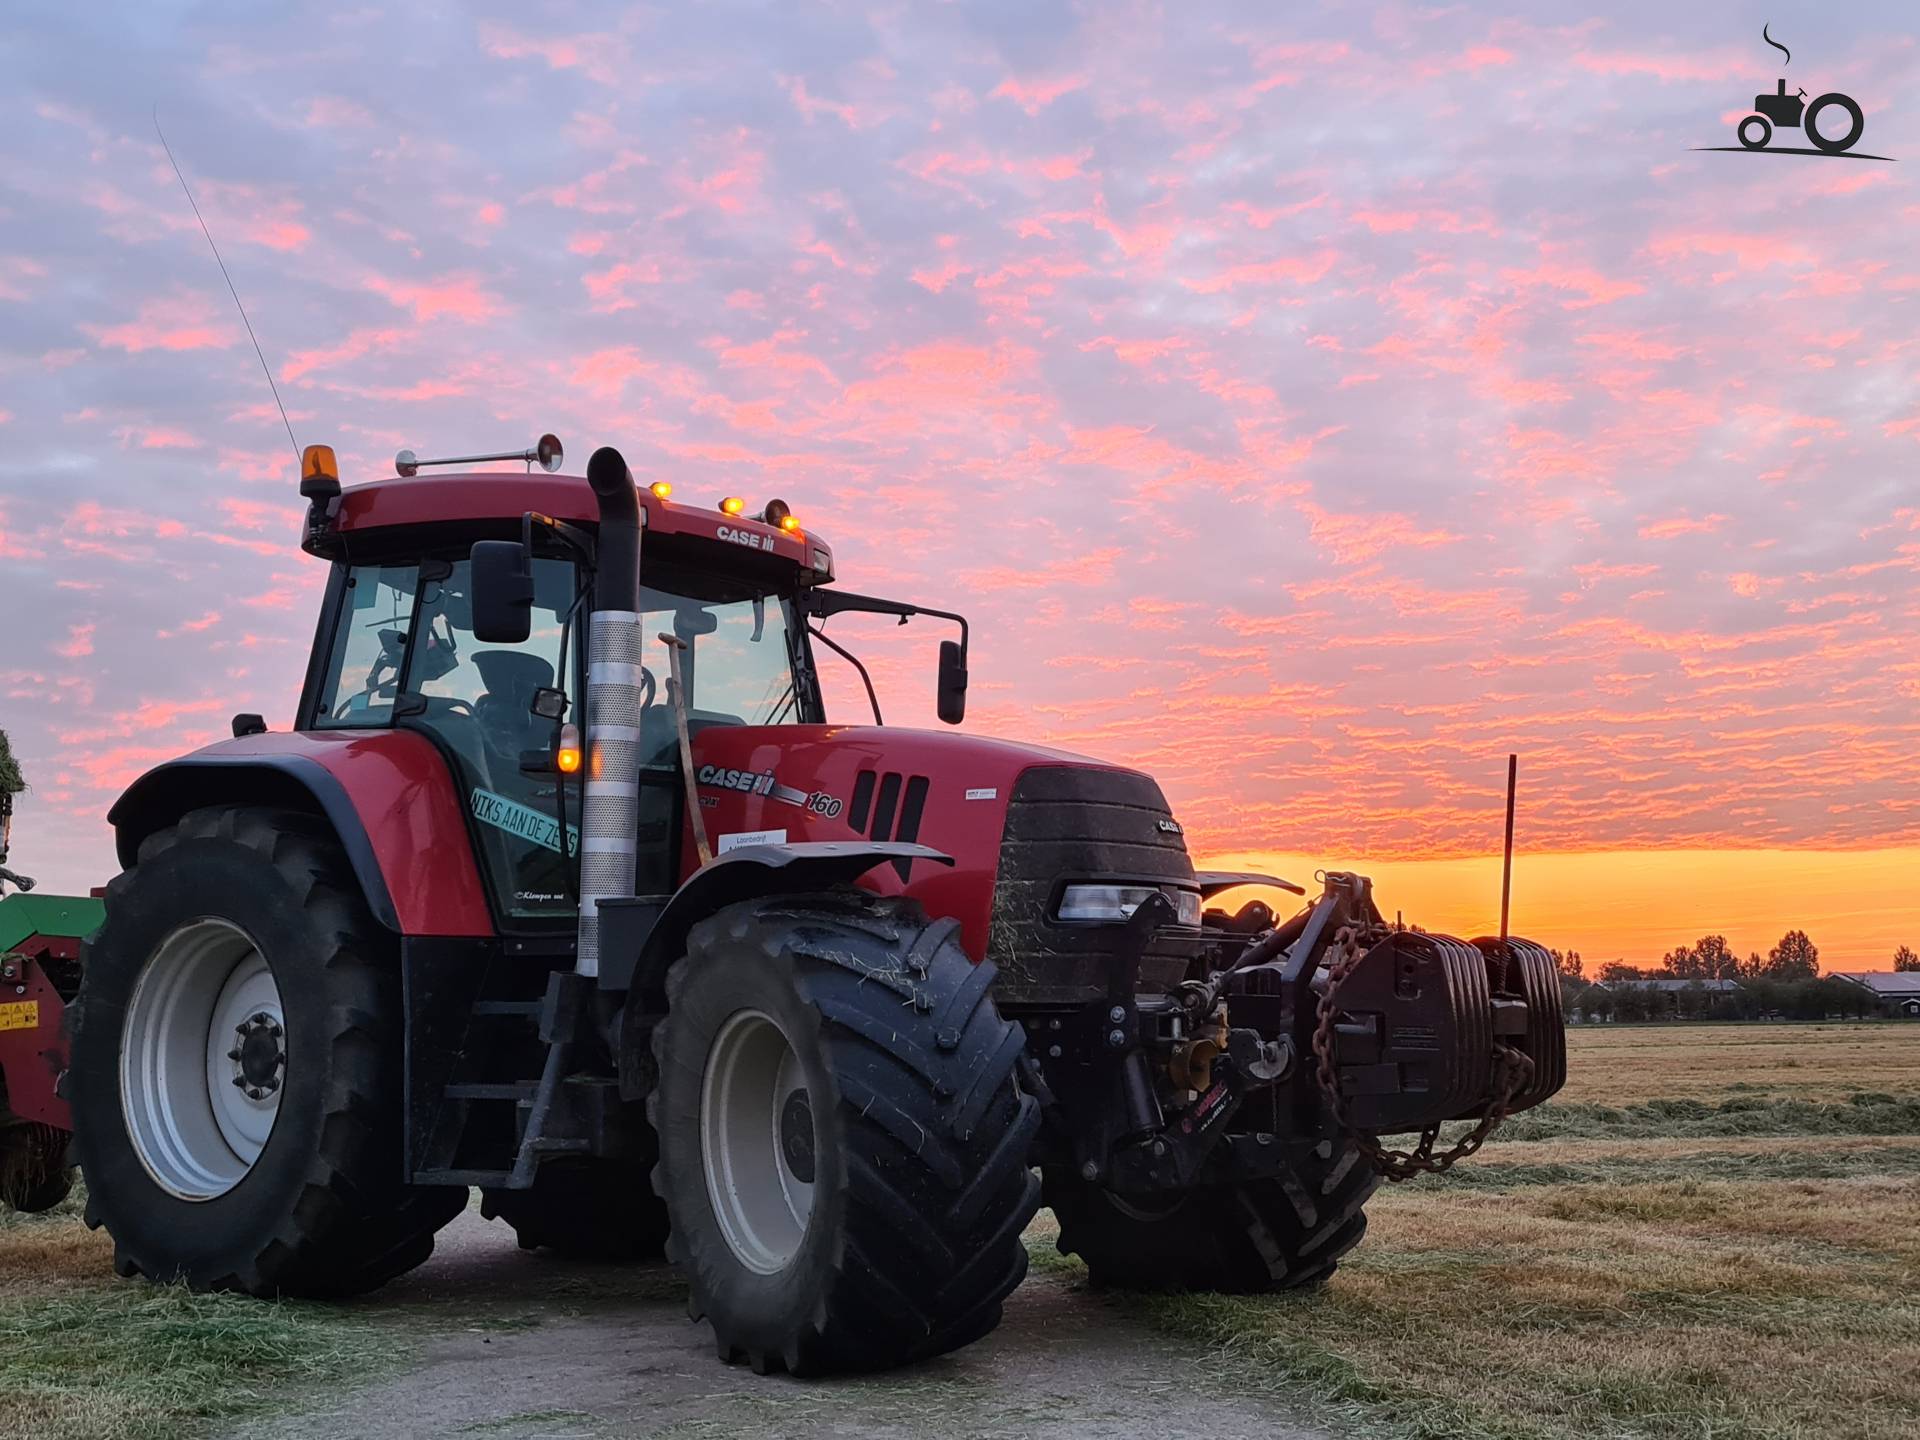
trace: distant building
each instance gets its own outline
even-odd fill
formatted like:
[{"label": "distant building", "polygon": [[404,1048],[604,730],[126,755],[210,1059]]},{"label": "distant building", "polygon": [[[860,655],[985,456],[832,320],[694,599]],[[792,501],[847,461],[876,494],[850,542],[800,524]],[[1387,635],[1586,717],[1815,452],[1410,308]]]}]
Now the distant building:
[{"label": "distant building", "polygon": [[1889,1014],[1920,1019],[1920,972],[1833,972],[1833,978],[1858,986],[1870,992]]}]

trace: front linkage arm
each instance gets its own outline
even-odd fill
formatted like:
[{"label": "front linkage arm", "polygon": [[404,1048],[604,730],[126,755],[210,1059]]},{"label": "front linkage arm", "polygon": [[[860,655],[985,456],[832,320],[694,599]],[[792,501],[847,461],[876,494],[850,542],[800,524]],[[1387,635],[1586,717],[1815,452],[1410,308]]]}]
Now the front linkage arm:
[{"label": "front linkage arm", "polygon": [[[1103,1083],[1111,1103],[1092,1109],[1118,1118],[1074,1136],[1075,1159],[1083,1177],[1124,1193],[1166,1193],[1204,1183],[1278,1173],[1289,1164],[1286,1143],[1346,1133],[1389,1179],[1442,1170],[1476,1149],[1506,1115],[1542,1102],[1564,1082],[1565,1056],[1558,981],[1549,952],[1527,941],[1483,938],[1470,943],[1385,923],[1362,875],[1326,873],[1321,896],[1293,918],[1250,939],[1223,967],[1167,996],[1137,995],[1138,961],[1154,931],[1173,918],[1164,899],[1152,896],[1122,923],[1097,1045],[1075,1084]],[[1182,1071],[1196,1079],[1192,1102],[1164,1114],[1154,1077],[1170,1029],[1186,1037],[1173,1045],[1176,1066],[1187,1062],[1182,1047],[1205,1046],[1205,1058]],[[1250,1095],[1271,1093],[1274,1116],[1263,1130],[1233,1123]],[[1442,1123],[1472,1120],[1474,1126],[1451,1150],[1435,1151]],[[1418,1132],[1421,1140],[1407,1152],[1381,1146],[1378,1136]]]}]

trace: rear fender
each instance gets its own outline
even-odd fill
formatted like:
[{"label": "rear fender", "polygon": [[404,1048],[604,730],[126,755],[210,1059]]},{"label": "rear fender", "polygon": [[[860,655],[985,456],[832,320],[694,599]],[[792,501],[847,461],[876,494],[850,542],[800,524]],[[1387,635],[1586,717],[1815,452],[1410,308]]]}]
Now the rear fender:
[{"label": "rear fender", "polygon": [[494,929],[465,820],[444,761],[425,738],[404,732],[369,733],[349,742],[282,732],[226,742],[154,768],[134,783],[108,811],[122,868],[132,868],[143,840],[196,808],[225,805],[263,805],[304,811],[325,817],[340,842],[374,918],[388,930],[407,935],[491,936]]},{"label": "rear fender", "polygon": [[955,860],[940,851],[914,843],[860,841],[743,846],[716,858],[690,876],[663,906],[645,897],[601,902],[601,988],[628,991],[620,1028],[620,1084],[624,1098],[639,1099],[651,1088],[651,1027],[665,1011],[664,981],[668,967],[684,953],[689,932],[696,923],[737,902],[768,895],[801,893],[848,885],[883,863],[922,860],[951,867]]}]

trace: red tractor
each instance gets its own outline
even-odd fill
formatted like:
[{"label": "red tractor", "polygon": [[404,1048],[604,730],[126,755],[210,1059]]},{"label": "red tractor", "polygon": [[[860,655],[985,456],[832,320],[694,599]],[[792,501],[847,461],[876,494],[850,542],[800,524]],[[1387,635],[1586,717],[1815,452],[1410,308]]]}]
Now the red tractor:
[{"label": "red tractor", "polygon": [[[1043,1202],[1100,1285],[1256,1291],[1314,1284],[1359,1240],[1380,1169],[1431,1168],[1442,1122],[1491,1123],[1554,1092],[1564,1077],[1563,1033],[1551,956],[1525,941],[1461,942],[1385,924],[1363,877],[1334,873],[1296,916],[1208,908],[1214,894],[1270,877],[1196,872],[1160,789],[1142,773],[1032,745],[874,723],[828,723],[815,668],[821,649],[861,664],[823,628],[843,611],[957,624],[938,652],[938,715],[964,717],[968,632],[961,616],[837,589],[832,551],[776,500],[752,517],[735,498],[709,510],[637,483],[610,447],[569,478],[548,436],[520,473],[416,474],[426,463],[402,451],[399,476],[342,490],[328,449],[303,457],[304,549],[332,567],[293,730],[237,715],[233,737],[148,772],[111,809],[122,866],[86,955],[67,1078],[91,1221],[112,1233],[120,1272],[265,1295],[363,1292],[418,1264],[474,1186],[528,1247],[678,1261],[724,1358],[802,1374],[893,1366],[961,1346],[991,1331],[1028,1265],[1021,1234]],[[1377,1135],[1425,1131],[1412,1160],[1380,1148]]]}]

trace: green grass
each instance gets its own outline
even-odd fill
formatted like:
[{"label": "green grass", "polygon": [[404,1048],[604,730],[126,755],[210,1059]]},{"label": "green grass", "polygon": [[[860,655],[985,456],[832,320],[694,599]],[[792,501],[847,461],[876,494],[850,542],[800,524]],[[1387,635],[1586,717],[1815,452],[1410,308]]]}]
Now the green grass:
[{"label": "green grass", "polygon": [[195,1295],[182,1288],[116,1282],[107,1287],[77,1287],[68,1293],[32,1294],[0,1300],[0,1436],[32,1436],[39,1440],[118,1440],[178,1436],[186,1424],[245,1415],[288,1387],[379,1369],[394,1349],[392,1337],[378,1337],[342,1312],[291,1303],[270,1303],[232,1295]]},{"label": "green grass", "polygon": [[1449,1175],[1446,1184],[1455,1189],[1502,1191],[1533,1186],[1615,1185],[1634,1186],[1713,1180],[1760,1181],[1861,1179],[1879,1177],[1920,1177],[1920,1144],[1898,1147],[1797,1149],[1792,1147],[1734,1152],[1697,1151],[1668,1157],[1637,1152],[1589,1160],[1548,1161],[1543,1163],[1509,1162],[1502,1153],[1483,1151],[1478,1163],[1458,1165]]},{"label": "green grass", "polygon": [[341,1375],[374,1376],[405,1359],[406,1340],[370,1327],[346,1308],[294,1302],[266,1302],[231,1294],[192,1294],[184,1288],[118,1279],[111,1271],[111,1243],[83,1226],[84,1190],[79,1189],[51,1211],[33,1216],[0,1207],[0,1440],[169,1440],[209,1422],[244,1417],[303,1388],[337,1384]]},{"label": "green grass", "polygon": [[1591,1103],[1549,1104],[1511,1118],[1490,1142],[1503,1144],[1565,1138],[1643,1139],[1668,1137],[1709,1138],[1753,1136],[1888,1136],[1920,1134],[1920,1097],[1858,1091],[1840,1102],[1739,1094],[1716,1103],[1694,1098],[1650,1100],[1618,1107]]}]

